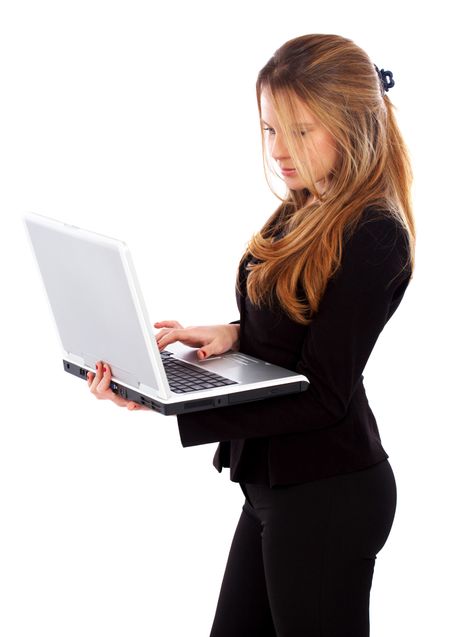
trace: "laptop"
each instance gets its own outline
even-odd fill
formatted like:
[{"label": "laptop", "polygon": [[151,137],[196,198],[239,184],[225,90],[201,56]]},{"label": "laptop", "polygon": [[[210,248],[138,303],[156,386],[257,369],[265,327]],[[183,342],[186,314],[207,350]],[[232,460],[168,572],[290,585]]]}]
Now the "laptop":
[{"label": "laptop", "polygon": [[88,371],[96,373],[96,361],[107,362],[111,369],[111,389],[120,396],[146,406],[164,415],[174,415],[220,407],[305,391],[310,381],[303,375],[234,350],[199,361],[195,349],[178,341],[159,351],[151,321],[143,299],[129,248],[123,241],[78,227],[32,212],[26,212],[23,219],[61,341],[64,371],[86,381]]}]

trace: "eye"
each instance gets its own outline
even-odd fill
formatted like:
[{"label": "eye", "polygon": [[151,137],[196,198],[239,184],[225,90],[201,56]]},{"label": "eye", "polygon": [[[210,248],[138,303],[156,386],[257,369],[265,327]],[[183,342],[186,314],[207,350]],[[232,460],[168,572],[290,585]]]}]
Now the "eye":
[{"label": "eye", "polygon": [[[263,128],[264,131],[268,131],[272,133],[273,131],[274,133],[274,129],[269,127],[267,127]],[[298,134],[298,132],[303,136],[306,135],[307,131],[302,131],[295,132],[294,130],[294,134]]]}]

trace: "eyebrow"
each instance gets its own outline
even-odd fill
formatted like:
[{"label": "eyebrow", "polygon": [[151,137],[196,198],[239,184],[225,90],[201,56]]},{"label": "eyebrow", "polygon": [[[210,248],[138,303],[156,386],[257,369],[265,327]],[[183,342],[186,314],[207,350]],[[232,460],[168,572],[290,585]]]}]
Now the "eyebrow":
[{"label": "eyebrow", "polygon": [[[305,126],[314,126],[314,123],[310,122],[295,122],[296,125]],[[264,124],[268,124],[266,125],[271,126],[265,120],[261,119],[261,122]]]}]

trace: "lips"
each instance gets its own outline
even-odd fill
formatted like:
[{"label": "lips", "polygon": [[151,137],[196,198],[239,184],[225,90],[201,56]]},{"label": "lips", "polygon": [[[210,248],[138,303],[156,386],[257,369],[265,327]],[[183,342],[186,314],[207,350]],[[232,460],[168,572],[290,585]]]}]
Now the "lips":
[{"label": "lips", "polygon": [[296,172],[296,169],[286,169],[282,168],[281,171],[282,173],[287,174],[291,174]]}]

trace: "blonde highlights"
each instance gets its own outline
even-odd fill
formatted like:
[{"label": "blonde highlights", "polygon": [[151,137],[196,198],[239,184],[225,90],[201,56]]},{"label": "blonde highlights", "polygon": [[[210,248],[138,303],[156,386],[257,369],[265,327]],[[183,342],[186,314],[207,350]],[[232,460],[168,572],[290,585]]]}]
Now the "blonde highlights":
[{"label": "blonde highlights", "polygon": [[[307,186],[299,191],[287,188],[284,196],[280,197],[271,183],[270,174],[275,174],[268,159],[262,122],[261,131],[264,171],[269,187],[281,203],[259,231],[252,235],[239,266],[254,258],[247,266],[247,294],[252,304],[273,306],[276,297],[283,310],[297,323],[308,325],[317,311],[328,280],[340,266],[344,234],[352,232],[364,210],[369,206],[394,216],[407,233],[409,248],[409,264],[414,270],[415,230],[411,198],[412,172],[408,151],[396,122],[393,103],[380,89],[380,79],[368,55],[351,40],[332,34],[313,34],[291,39],[278,49],[259,73],[256,84],[257,103],[261,123],[261,94],[264,89],[270,98],[293,165]],[[323,193],[317,190],[307,146],[295,125],[299,100],[305,104],[335,140],[338,162],[328,176],[326,189]],[[236,282],[238,290],[242,292],[238,274]],[[315,201],[308,203],[309,195],[314,195]]]}]

